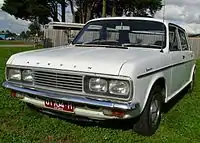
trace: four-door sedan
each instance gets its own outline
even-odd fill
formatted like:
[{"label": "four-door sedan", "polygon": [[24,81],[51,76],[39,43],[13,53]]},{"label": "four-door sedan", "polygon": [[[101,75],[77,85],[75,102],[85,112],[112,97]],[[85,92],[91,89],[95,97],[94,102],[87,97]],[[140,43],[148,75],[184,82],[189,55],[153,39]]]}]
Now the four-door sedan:
[{"label": "four-door sedan", "polygon": [[155,133],[160,123],[163,105],[175,96],[186,87],[192,88],[194,79],[195,69],[194,54],[189,47],[187,37],[184,29],[172,23],[152,18],[143,18],[118,17],[114,18],[102,18],[89,21],[83,28],[74,40],[71,45],[58,47],[49,49],[43,49],[25,52],[13,55],[7,62],[6,69],[6,80],[3,84],[4,87],[12,90],[12,95],[25,102],[34,106],[47,113],[55,115],[63,115],[67,117],[82,117],[90,119],[101,120],[119,119],[121,120],[134,118],[138,120],[132,124],[134,130],[143,135],[149,136]]}]

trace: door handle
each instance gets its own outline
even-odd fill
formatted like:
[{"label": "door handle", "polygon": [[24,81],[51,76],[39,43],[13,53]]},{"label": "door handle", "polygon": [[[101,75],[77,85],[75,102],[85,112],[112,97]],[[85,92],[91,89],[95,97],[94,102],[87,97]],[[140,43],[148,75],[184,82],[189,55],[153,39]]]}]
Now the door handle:
[{"label": "door handle", "polygon": [[183,54],[182,58],[185,59],[185,56]]}]

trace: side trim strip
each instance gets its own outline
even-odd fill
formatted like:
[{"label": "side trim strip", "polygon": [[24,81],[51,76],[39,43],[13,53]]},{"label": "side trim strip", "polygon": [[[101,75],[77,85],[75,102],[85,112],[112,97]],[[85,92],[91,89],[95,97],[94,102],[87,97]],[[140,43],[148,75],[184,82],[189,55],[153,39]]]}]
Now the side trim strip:
[{"label": "side trim strip", "polygon": [[137,76],[137,79],[143,78],[150,75],[157,73],[161,71],[163,71],[170,68],[184,64],[190,62],[194,60],[190,60],[185,62],[184,62],[171,65],[164,67],[163,67],[159,69],[157,69],[153,71],[142,74]]}]

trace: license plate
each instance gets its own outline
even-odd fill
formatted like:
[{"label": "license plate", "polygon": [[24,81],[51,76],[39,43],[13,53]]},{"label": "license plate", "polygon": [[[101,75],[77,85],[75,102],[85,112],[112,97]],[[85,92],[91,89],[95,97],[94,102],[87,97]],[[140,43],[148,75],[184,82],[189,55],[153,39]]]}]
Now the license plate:
[{"label": "license plate", "polygon": [[67,103],[66,105],[66,103],[62,103],[51,101],[45,101],[44,105],[45,107],[50,108],[56,110],[67,112],[74,112],[74,107],[71,103]]}]

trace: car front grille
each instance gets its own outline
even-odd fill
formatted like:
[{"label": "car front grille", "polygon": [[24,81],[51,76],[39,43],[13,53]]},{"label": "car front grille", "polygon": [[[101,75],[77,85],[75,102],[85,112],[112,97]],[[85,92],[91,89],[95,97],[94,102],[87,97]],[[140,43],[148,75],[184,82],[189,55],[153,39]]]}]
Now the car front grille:
[{"label": "car front grille", "polygon": [[43,71],[34,71],[33,74],[34,79],[34,83],[35,87],[40,87],[51,90],[51,89],[54,90],[66,91],[81,92],[83,91],[83,76],[81,75],[74,75],[66,73],[54,73],[47,71],[49,72]]}]

